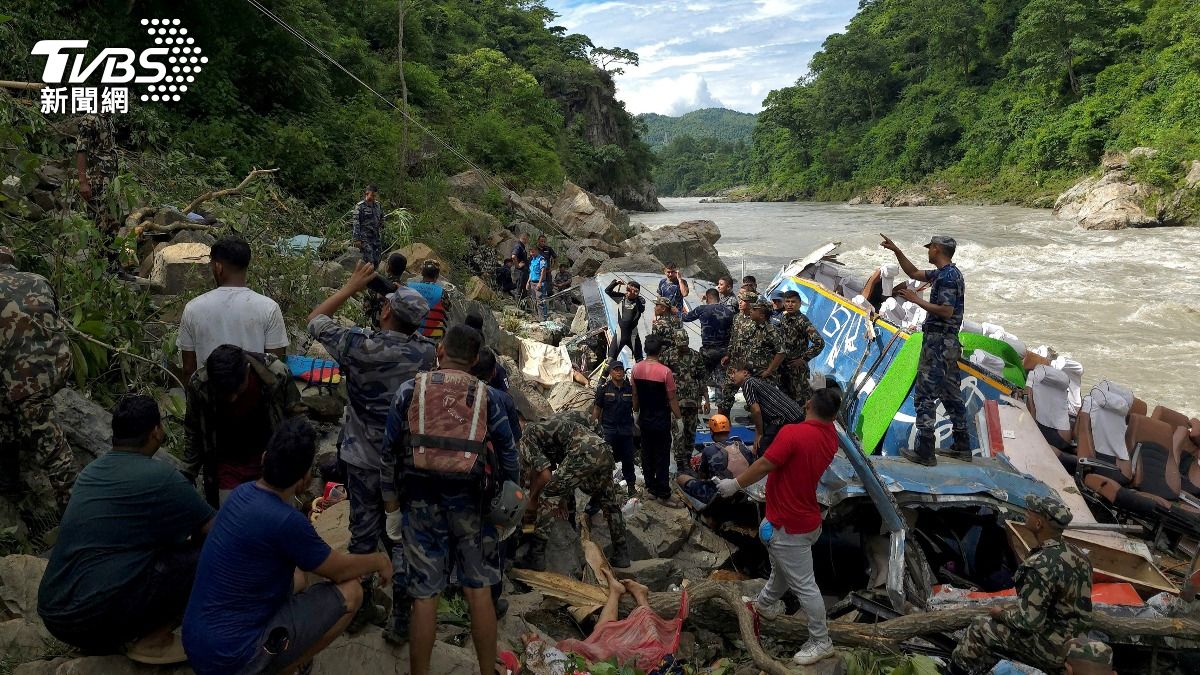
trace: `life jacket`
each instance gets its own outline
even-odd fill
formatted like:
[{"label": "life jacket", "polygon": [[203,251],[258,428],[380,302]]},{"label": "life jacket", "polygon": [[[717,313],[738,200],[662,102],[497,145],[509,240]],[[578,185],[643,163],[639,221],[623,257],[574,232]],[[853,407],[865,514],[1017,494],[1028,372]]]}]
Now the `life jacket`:
[{"label": "life jacket", "polygon": [[413,398],[408,410],[408,468],[438,477],[455,478],[469,478],[483,475],[486,469],[487,451],[486,439],[488,430],[487,410],[488,398],[485,384],[466,372],[444,370],[418,373],[415,378]]},{"label": "life jacket", "polygon": [[418,291],[427,302],[430,308],[420,328],[420,334],[439,342],[444,335],[447,316],[444,301],[445,289],[437,283],[417,282],[408,284],[409,288]]}]

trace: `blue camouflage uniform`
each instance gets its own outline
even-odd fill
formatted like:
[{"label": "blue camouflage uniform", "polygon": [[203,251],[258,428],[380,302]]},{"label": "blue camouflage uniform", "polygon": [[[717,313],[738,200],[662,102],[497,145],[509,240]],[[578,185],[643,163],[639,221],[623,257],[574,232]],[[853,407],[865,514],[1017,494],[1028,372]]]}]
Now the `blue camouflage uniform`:
[{"label": "blue camouflage uniform", "polygon": [[695,307],[682,316],[682,322],[700,321],[702,346],[699,353],[703,357],[708,376],[707,385],[721,386],[720,370],[720,360],[727,354],[732,334],[733,322],[739,310],[724,303],[720,302],[715,304],[707,304]]},{"label": "blue camouflage uniform", "polygon": [[[432,598],[444,591],[454,571],[461,586],[468,588],[491,587],[501,580],[499,540],[495,526],[485,519],[487,495],[483,494],[482,478],[477,482],[406,474],[402,459],[408,448],[408,410],[413,398],[415,382],[410,379],[398,389],[388,414],[382,448],[380,480],[384,500],[400,502],[403,513],[404,550],[408,565],[407,590],[410,597],[419,599]],[[499,463],[497,481],[511,480],[519,483],[519,462],[507,415],[500,402],[488,392],[486,441],[491,444]]]},{"label": "blue camouflage uniform", "polygon": [[953,426],[955,452],[970,452],[965,407],[961,398],[958,362],[962,355],[962,349],[958,334],[963,320],[965,296],[965,282],[961,273],[952,262],[939,269],[926,271],[926,279],[931,281],[930,302],[936,305],[947,305],[954,308],[953,316],[945,319],[930,312],[923,326],[923,340],[917,377],[915,399],[917,422],[916,452],[923,457],[932,457],[934,451],[937,401],[940,400]]},{"label": "blue camouflage uniform", "polygon": [[385,425],[394,394],[404,382],[411,380],[417,372],[432,370],[437,360],[433,342],[419,336],[408,336],[392,331],[370,331],[340,326],[330,316],[318,315],[308,325],[309,334],[324,346],[332,359],[337,362],[347,383],[348,402],[339,448],[339,459],[346,465],[347,485],[351,505],[349,553],[367,553],[375,551],[384,533],[384,515],[380,479],[381,457]]},{"label": "blue camouflage uniform", "polygon": [[362,242],[362,259],[378,268],[381,260],[383,215],[381,207],[378,201],[369,202],[362,200],[357,203],[354,210],[354,219],[352,227],[352,240]]}]

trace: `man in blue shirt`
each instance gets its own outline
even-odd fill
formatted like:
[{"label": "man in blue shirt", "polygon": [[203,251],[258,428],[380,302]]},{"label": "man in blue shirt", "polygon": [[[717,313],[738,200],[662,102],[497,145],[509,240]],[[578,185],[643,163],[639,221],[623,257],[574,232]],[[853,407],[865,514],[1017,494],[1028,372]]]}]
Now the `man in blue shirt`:
[{"label": "man in blue shirt", "polygon": [[[252,675],[285,672],[306,668],[311,659],[346,629],[362,601],[361,577],[379,573],[382,586],[390,583],[393,565],[385,553],[349,554],[331,550],[297,506],[297,494],[309,487],[316,450],[316,434],[304,418],[291,418],[275,431],[263,456],[263,478],[237,487],[222,507],[202,550],[194,586],[183,622],[183,640],[190,664],[198,675]],[[304,572],[310,572],[329,580],[306,588]]]},{"label": "man in blue shirt", "polygon": [[918,269],[889,238],[884,237],[881,246],[892,251],[906,274],[914,280],[932,283],[928,302],[906,285],[896,293],[929,313],[923,325],[923,338],[915,394],[917,435],[915,448],[902,450],[902,455],[910,461],[928,466],[937,466],[934,454],[937,401],[941,401],[953,427],[953,446],[945,456],[969,462],[972,456],[965,406],[961,398],[959,360],[963,354],[958,334],[963,320],[965,297],[965,280],[952,261],[957,242],[950,236],[933,236],[926,246],[929,261],[936,269],[923,271]]},{"label": "man in blue shirt", "polygon": [[611,446],[616,460],[621,463],[623,475],[626,482],[628,496],[633,497],[636,492],[636,479],[633,437],[634,433],[634,422],[633,413],[636,406],[636,399],[632,384],[627,380],[624,362],[617,360],[611,363],[608,377],[596,390],[593,408],[593,419],[601,424],[605,441]]},{"label": "man in blue shirt", "polygon": [[183,615],[200,555],[199,536],[211,528],[214,511],[171,464],[152,459],[165,437],[157,403],[149,397],[137,395],[120,399],[112,416],[113,450],[92,462],[79,474],[60,526],[59,535],[38,592],[38,612],[50,634],[88,653],[121,653],[128,642],[138,639],[126,655],[139,662],[162,664],[181,662],[186,658],[172,632]]},{"label": "man in blue shirt", "polygon": [[727,354],[731,335],[733,321],[738,311],[721,301],[720,293],[717,288],[709,288],[705,293],[705,304],[692,309],[683,315],[682,322],[700,321],[702,342],[700,353],[704,360],[711,384],[718,387],[723,384],[714,377],[721,372],[720,365],[721,359]]},{"label": "man in blue shirt", "polygon": [[658,295],[669,300],[678,315],[683,314],[684,300],[690,291],[688,283],[679,273],[677,265],[671,261],[665,264],[664,272],[665,278],[660,280],[658,287]]},{"label": "man in blue shirt", "polygon": [[529,262],[529,292],[535,315],[542,321],[546,320],[546,309],[543,299],[547,294],[549,275],[547,268],[548,262],[544,253],[538,251]]},{"label": "man in blue shirt", "polygon": [[[496,658],[496,617],[490,588],[501,580],[497,531],[483,512],[490,495],[485,493],[484,476],[474,471],[450,475],[464,456],[472,456],[477,467],[483,447],[490,443],[498,462],[492,474],[498,482],[520,480],[518,458],[506,412],[482,383],[486,403],[472,394],[439,395],[438,390],[449,392],[457,381],[479,382],[468,373],[476,361],[484,337],[473,328],[460,324],[452,326],[437,347],[439,369],[404,383],[396,395],[386,423],[381,476],[389,536],[404,541],[408,565],[408,594],[413,600],[410,634],[410,672],[414,675],[428,675],[436,631],[438,598],[448,585],[453,570],[470,607],[472,635],[479,662],[488,673]],[[477,406],[483,406],[483,420]]]}]

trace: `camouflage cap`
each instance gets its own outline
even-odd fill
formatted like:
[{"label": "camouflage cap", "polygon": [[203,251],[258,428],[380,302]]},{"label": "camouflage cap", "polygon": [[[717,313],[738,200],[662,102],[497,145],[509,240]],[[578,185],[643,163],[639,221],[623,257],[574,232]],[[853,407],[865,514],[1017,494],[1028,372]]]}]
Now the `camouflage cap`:
[{"label": "camouflage cap", "polygon": [[420,324],[428,313],[429,309],[428,303],[420,293],[406,286],[402,286],[386,297],[393,314],[402,321],[409,324]]},{"label": "camouflage cap", "polygon": [[759,295],[756,291],[748,290],[743,290],[738,292],[738,299],[750,303],[754,303],[758,301]]},{"label": "camouflage cap", "polygon": [[1066,661],[1080,661],[1091,662],[1111,666],[1113,654],[1112,649],[1106,644],[1102,642],[1085,638],[1074,638],[1068,642],[1068,647],[1066,657]]},{"label": "camouflage cap", "polygon": [[755,302],[751,304],[751,307],[755,309],[761,309],[765,311],[770,315],[775,310],[773,301],[765,297],[761,297]]},{"label": "camouflage cap", "polygon": [[956,240],[950,236],[940,235],[936,235],[930,238],[932,239],[924,246],[927,248],[934,245],[938,245],[944,248],[949,254],[953,254],[956,250]]},{"label": "camouflage cap", "polygon": [[1072,521],[1073,515],[1067,506],[1057,499],[1053,498],[1034,495],[1028,495],[1025,500],[1027,510],[1043,516],[1053,523],[1065,528]]},{"label": "camouflage cap", "polygon": [[655,299],[654,304],[668,307],[672,307],[674,306],[671,300],[664,297],[660,295]]},{"label": "camouflage cap", "polygon": [[681,329],[674,332],[674,338],[677,348],[686,348],[690,346],[690,342],[687,331]]}]

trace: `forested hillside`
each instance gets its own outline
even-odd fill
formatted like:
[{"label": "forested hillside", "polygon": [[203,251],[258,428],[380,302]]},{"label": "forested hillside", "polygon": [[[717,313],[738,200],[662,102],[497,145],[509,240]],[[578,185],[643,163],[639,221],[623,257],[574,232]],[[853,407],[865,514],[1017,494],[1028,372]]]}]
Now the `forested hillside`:
[{"label": "forested hillside", "polygon": [[[38,39],[91,39],[90,56],[107,47],[144,48],[152,44],[138,20],[145,17],[178,17],[211,59],[181,103],[142,105],[117,121],[125,148],[194,153],[241,176],[253,166],[280,167],[280,183],[312,205],[349,207],[367,182],[379,183],[386,205],[418,208],[441,201],[432,197],[442,176],[468,168],[463,162],[410,124],[406,133],[401,115],[243,0],[212,0],[202,3],[108,0],[13,0],[1,11],[11,19],[0,24],[0,71],[5,79],[37,81],[45,60],[29,54]],[[597,47],[586,37],[554,26],[555,15],[539,0],[275,0],[268,7],[391,101],[400,104],[406,93],[413,117],[464,152],[465,156],[520,188],[558,184],[564,176],[631,207],[641,207],[648,196],[651,152],[636,136],[634,119],[615,98],[612,76],[593,63]],[[403,10],[403,67],[398,59],[399,11]],[[637,58],[625,50],[600,50],[606,54]]]},{"label": "forested hillside", "polygon": [[677,117],[649,113],[638,115],[638,119],[646,126],[642,139],[654,149],[667,145],[675,138],[686,135],[698,138],[713,138],[720,141],[732,142],[741,141],[749,142],[756,120],[755,115],[722,108],[708,108],[693,111]]},{"label": "forested hillside", "polygon": [[1200,4],[1192,0],[865,0],[844,34],[830,36],[811,64],[811,73],[794,86],[770,93],[755,130],[750,169],[756,196],[771,199],[842,199],[871,186],[939,182],[966,199],[1033,202],[1051,195],[1075,178],[1094,169],[1104,150],[1151,146],[1161,151],[1147,171],[1162,180],[1173,180],[1182,159],[1200,157]]}]

